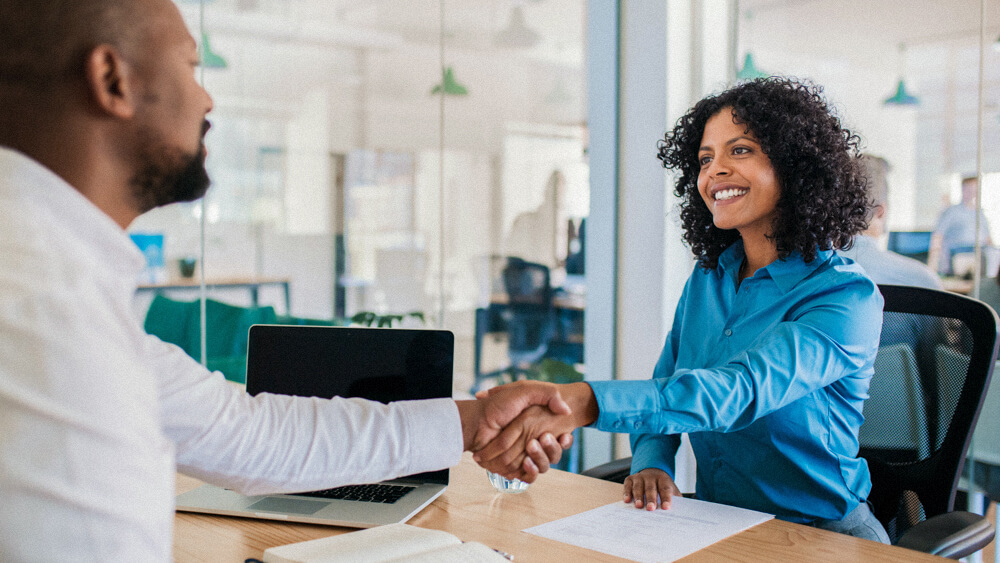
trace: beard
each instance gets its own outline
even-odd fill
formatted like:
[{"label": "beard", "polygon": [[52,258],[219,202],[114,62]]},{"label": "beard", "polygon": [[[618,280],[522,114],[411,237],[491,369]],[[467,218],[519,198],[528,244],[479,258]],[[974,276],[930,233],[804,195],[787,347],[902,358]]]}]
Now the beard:
[{"label": "beard", "polygon": [[141,150],[138,156],[138,171],[130,180],[133,197],[141,214],[155,208],[173,203],[194,201],[204,196],[211,182],[205,167],[206,151],[204,145],[204,134],[209,128],[207,120],[203,126],[202,140],[193,154],[185,152],[181,149],[168,147],[161,142],[155,141],[151,132],[145,131],[140,137]]}]

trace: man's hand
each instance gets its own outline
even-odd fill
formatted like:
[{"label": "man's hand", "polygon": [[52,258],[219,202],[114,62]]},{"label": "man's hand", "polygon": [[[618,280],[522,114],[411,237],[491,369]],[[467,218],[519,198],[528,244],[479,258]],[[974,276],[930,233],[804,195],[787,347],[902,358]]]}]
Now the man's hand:
[{"label": "man's hand", "polygon": [[559,392],[559,387],[554,384],[522,385],[518,382],[502,388],[516,387],[519,391],[515,393],[498,393],[499,387],[478,393],[477,397],[484,405],[484,417],[480,426],[475,435],[472,446],[465,448],[475,452],[479,450],[496,437],[498,433],[527,408],[533,405],[539,405],[556,414],[565,415],[571,414],[571,409]]},{"label": "man's hand", "polygon": [[522,381],[492,389],[479,395],[506,403],[524,404],[522,397],[543,393],[545,389],[558,389],[572,408],[572,413],[560,413],[536,406],[531,406],[515,419],[488,445],[476,453],[474,457],[483,467],[509,478],[516,477],[524,471],[527,457],[532,457],[533,440],[547,433],[564,436],[570,433],[577,427],[592,423],[597,417],[597,404],[590,386],[585,383],[562,385],[538,382]]},{"label": "man's hand", "polygon": [[672,496],[682,496],[669,474],[659,469],[653,468],[647,468],[626,478],[624,482],[624,502],[629,503],[634,502],[637,509],[645,506],[646,510],[651,511],[657,509],[657,500],[659,500],[661,509],[669,509]]},{"label": "man's hand", "polygon": [[[533,388],[515,397],[507,397],[503,399],[496,397],[491,398],[484,392],[480,401],[457,401],[463,430],[464,449],[475,452],[497,436],[499,432],[527,407],[540,404],[550,411],[569,415],[570,409],[560,395],[556,387],[554,385]],[[543,434],[536,436],[527,445],[527,457],[522,458],[523,462],[518,472],[510,476],[530,483],[534,481],[540,473],[546,472],[551,464],[557,463],[561,458],[562,451],[572,446],[573,438],[571,434],[559,436],[558,441],[550,434]]]}]

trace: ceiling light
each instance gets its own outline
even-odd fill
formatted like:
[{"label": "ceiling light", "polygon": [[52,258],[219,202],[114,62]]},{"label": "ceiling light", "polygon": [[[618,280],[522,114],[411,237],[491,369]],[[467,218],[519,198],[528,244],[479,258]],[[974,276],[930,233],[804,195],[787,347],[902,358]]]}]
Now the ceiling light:
[{"label": "ceiling light", "polygon": [[215,68],[224,69],[228,66],[225,59],[221,56],[214,52],[211,48],[207,33],[202,33],[202,40],[201,65],[206,68]]},{"label": "ceiling light", "polygon": [[883,101],[884,105],[910,106],[919,105],[919,99],[907,91],[904,78],[905,74],[905,57],[906,45],[902,42],[899,46],[899,78],[896,90],[894,94]]},{"label": "ceiling light", "polygon": [[884,100],[884,105],[919,105],[919,99],[906,91],[905,80],[901,79],[898,82],[896,92],[890,97]]},{"label": "ceiling light", "polygon": [[736,77],[737,81],[745,81],[768,77],[769,74],[757,69],[755,65],[752,53],[748,52],[745,56],[743,67],[736,73]]},{"label": "ceiling light", "polygon": [[517,5],[512,8],[510,18],[506,27],[498,32],[495,36],[493,41],[494,45],[502,47],[519,48],[527,48],[536,45],[540,40],[540,34],[526,25],[521,5]]},{"label": "ceiling light", "polygon": [[442,83],[434,86],[430,93],[434,95],[442,92],[446,95],[455,95],[460,96],[469,94],[467,88],[459,83],[454,77],[453,69],[450,67],[444,67],[442,74]]}]

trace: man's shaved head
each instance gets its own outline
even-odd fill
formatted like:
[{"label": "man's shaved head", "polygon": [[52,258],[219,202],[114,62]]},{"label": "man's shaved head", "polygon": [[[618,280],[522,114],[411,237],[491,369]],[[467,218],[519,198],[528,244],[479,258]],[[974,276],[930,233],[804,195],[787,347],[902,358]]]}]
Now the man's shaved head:
[{"label": "man's shaved head", "polygon": [[126,56],[143,31],[142,8],[149,3],[142,0],[3,0],[0,4],[0,67],[0,88],[36,92],[62,82],[82,77],[84,56],[94,47],[101,44],[111,44]]},{"label": "man's shaved head", "polygon": [[139,214],[159,205],[195,199],[203,194],[209,183],[205,168],[204,135],[208,128],[206,116],[211,109],[211,98],[193,76],[198,62],[197,46],[176,6],[169,0],[0,0],[0,144],[29,156],[61,176],[124,227]]}]

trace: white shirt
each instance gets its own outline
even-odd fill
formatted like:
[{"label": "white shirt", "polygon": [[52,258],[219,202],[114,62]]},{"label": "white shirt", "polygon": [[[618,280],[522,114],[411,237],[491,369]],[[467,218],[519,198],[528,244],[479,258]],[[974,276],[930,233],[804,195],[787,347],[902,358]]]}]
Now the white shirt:
[{"label": "white shirt", "polygon": [[267,395],[252,397],[226,383],[221,374],[208,372],[178,348],[145,334],[130,307],[144,258],[120,227],[61,178],[22,154],[0,147],[0,561],[169,561],[171,556],[175,470],[250,494],[299,491],[377,480],[452,466],[459,461],[463,446],[457,406],[449,399],[381,404],[352,399],[321,400]]}]

